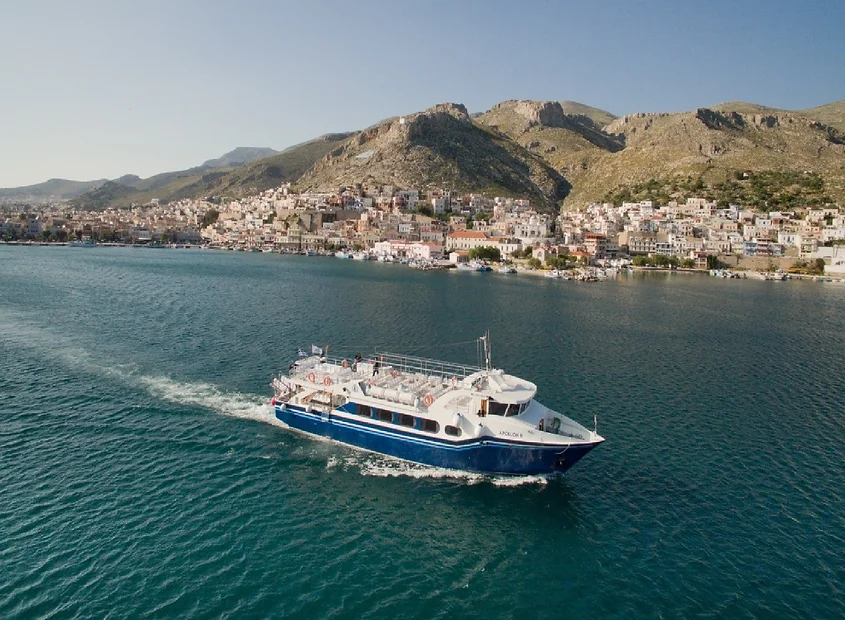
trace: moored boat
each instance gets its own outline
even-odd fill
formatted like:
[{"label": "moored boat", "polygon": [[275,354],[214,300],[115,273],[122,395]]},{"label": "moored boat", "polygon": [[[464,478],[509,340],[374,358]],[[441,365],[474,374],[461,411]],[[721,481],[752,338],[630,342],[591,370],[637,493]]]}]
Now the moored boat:
[{"label": "moored boat", "polygon": [[604,440],[599,434],[535,401],[536,385],[491,366],[487,336],[480,339],[485,349],[485,367],[476,367],[405,355],[378,353],[366,359],[357,356],[353,359],[329,358],[317,349],[316,354],[298,359],[273,380],[274,397],[272,401],[276,417],[292,428],[313,435],[326,437],[352,446],[427,465],[469,471],[503,474],[563,473]]}]

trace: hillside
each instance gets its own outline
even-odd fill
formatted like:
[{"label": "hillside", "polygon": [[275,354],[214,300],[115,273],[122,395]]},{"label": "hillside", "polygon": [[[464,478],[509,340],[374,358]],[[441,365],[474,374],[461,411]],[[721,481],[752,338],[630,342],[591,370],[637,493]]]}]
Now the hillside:
[{"label": "hillside", "polygon": [[235,167],[243,165],[259,159],[270,157],[278,153],[275,149],[256,147],[238,147],[218,158],[205,161],[201,167],[208,168]]},{"label": "hillside", "polygon": [[[214,196],[238,197],[253,194],[298,178],[338,143],[348,138],[350,134],[330,134],[308,142],[291,147],[280,153],[267,149],[238,148],[215,160],[209,160],[214,166],[205,165],[187,170],[164,173],[145,179],[127,175],[77,197],[72,203],[77,208],[100,209],[146,203],[155,198],[164,201]],[[277,154],[242,165],[222,167],[224,162],[233,162],[240,157],[256,156],[265,151],[270,151]]]},{"label": "hillside", "polygon": [[567,181],[540,157],[530,152],[504,134],[473,120],[462,105],[446,103],[406,117],[389,120],[356,135],[328,154],[300,179],[296,186],[303,188],[331,188],[358,183],[369,185],[390,185],[423,189],[441,188],[469,192],[486,192],[491,194],[529,197],[542,206],[552,207],[570,190]]},{"label": "hillside", "polygon": [[0,188],[0,198],[8,199],[40,201],[51,199],[62,200],[80,195],[104,183],[106,179],[87,181],[77,181],[61,179],[51,179],[43,183],[13,188]]},{"label": "hillside", "polygon": [[[769,209],[845,200],[845,100],[803,111],[787,111],[745,102],[730,102],[681,113],[638,113],[620,117],[576,102],[511,100],[470,117],[463,105],[446,103],[405,117],[392,117],[359,132],[325,135],[277,153],[269,149],[240,148],[192,169],[159,174],[145,179],[129,174],[108,183],[54,180],[25,188],[0,190],[0,199],[28,194],[34,201],[76,196],[75,205],[99,208],[182,198],[242,197],[290,182],[298,189],[334,190],[347,184],[386,185],[421,189],[443,189],[530,198],[539,209],[572,208],[598,201],[640,199],[669,200],[701,195],[725,202],[736,201]],[[276,153],[239,166],[240,161],[268,153]]]},{"label": "hillside", "polygon": [[588,162],[605,154],[620,151],[625,147],[624,136],[607,133],[595,122],[616,118],[608,113],[573,102],[566,102],[566,110],[560,102],[508,101],[498,104],[477,118],[478,122],[504,134],[532,153],[540,157],[575,186],[586,169],[584,162]]},{"label": "hillside", "polygon": [[679,186],[670,195],[675,198],[682,198],[702,188],[696,187],[686,190],[681,185],[690,179],[695,186],[699,177],[708,188],[736,179],[737,172],[762,173],[817,173],[824,191],[815,198],[828,198],[845,202],[845,137],[834,128],[799,113],[734,103],[675,114],[635,114],[618,118],[603,129],[624,139],[625,147],[617,152],[587,152],[582,155],[576,173],[569,176],[574,188],[567,200],[567,206],[577,206],[630,192],[635,186],[655,182],[663,186],[667,180]]},{"label": "hillside", "polygon": [[573,116],[583,116],[589,118],[598,127],[603,127],[607,125],[617,118],[612,113],[577,102],[564,100],[559,102],[565,114]]},{"label": "hillside", "polygon": [[833,127],[839,131],[845,134],[845,99],[840,101],[810,109],[801,111],[801,114],[810,118],[817,120],[826,125]]},{"label": "hillside", "polygon": [[69,203],[70,206],[77,209],[100,210],[108,208],[113,204],[121,201],[126,197],[134,194],[138,191],[133,187],[121,184],[111,181],[107,181],[83,195],[73,199]]},{"label": "hillside", "polygon": [[218,179],[213,188],[216,194],[231,196],[241,196],[266,190],[288,182],[296,182],[318,161],[356,134],[348,133],[335,133],[321,136],[313,140],[290,147],[274,156],[258,160],[237,169]]}]

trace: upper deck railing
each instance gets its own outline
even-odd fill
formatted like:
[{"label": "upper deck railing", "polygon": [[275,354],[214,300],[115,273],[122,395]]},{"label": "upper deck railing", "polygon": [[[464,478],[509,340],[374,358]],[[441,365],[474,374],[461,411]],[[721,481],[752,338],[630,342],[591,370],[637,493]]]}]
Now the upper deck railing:
[{"label": "upper deck railing", "polygon": [[453,377],[460,379],[483,370],[479,367],[454,363],[438,360],[407,355],[394,354],[385,352],[378,352],[365,361],[372,363],[379,361],[382,366],[389,366],[403,373],[418,373],[428,375],[436,375],[448,379]]},{"label": "upper deck railing", "polygon": [[[476,366],[459,364],[438,360],[413,356],[379,352],[362,358],[359,363],[367,368],[367,372],[371,374],[373,366],[377,363],[383,369],[390,369],[405,374],[420,374],[428,376],[437,376],[447,380],[454,378],[459,380],[483,370]],[[332,356],[315,356],[298,359],[289,369],[291,375],[303,374],[320,367],[324,364],[332,366],[347,368],[354,371],[359,370],[354,359]]]}]

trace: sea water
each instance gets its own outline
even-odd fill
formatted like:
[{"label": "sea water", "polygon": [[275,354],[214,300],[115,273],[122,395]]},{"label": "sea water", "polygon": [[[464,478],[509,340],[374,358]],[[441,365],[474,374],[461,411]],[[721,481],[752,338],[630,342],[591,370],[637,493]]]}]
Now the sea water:
[{"label": "sea water", "polygon": [[[590,284],[494,273],[420,272],[397,265],[280,255],[179,250],[0,246],[0,617],[300,617],[304,618],[841,617],[845,614],[845,421],[845,287],[814,283],[723,280],[684,274],[647,274]],[[597,430],[608,440],[561,478],[487,476],[426,468],[295,434],[276,421],[268,404],[272,374],[287,367],[299,347],[330,346],[330,354],[353,356],[383,350],[477,364],[475,338],[490,329],[494,365],[538,384],[538,400]]]}]

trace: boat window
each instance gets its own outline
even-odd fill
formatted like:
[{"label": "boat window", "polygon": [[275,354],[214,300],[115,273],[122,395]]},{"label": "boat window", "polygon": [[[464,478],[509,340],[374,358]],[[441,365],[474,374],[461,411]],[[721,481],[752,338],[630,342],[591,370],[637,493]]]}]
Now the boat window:
[{"label": "boat window", "polygon": [[455,426],[447,425],[444,430],[446,434],[451,436],[458,437],[462,436],[462,432],[460,428]]},{"label": "boat window", "polygon": [[435,433],[439,433],[439,424],[434,420],[427,419],[421,418],[421,428],[424,432]]},{"label": "boat window", "polygon": [[355,413],[360,416],[370,418],[372,413],[370,406],[361,404],[358,404],[357,408]]},{"label": "boat window", "polygon": [[521,403],[519,404],[512,404],[508,405],[508,408],[505,415],[508,417],[513,416],[517,416],[524,412],[527,406],[527,403]]},{"label": "boat window", "polygon": [[386,410],[378,409],[377,412],[377,417],[379,421],[392,423],[393,419],[393,415],[392,412]]},{"label": "boat window", "polygon": [[410,415],[404,414],[398,414],[398,421],[400,425],[413,428],[414,424],[414,417]]},{"label": "boat window", "polygon": [[506,415],[508,405],[491,400],[490,400],[488,404],[488,415],[495,415],[502,416]]}]

